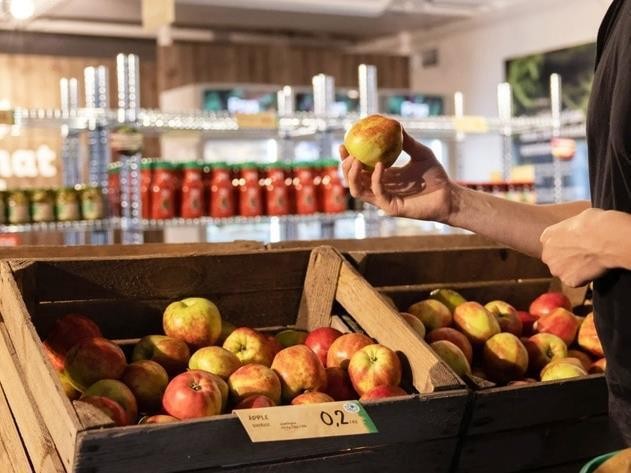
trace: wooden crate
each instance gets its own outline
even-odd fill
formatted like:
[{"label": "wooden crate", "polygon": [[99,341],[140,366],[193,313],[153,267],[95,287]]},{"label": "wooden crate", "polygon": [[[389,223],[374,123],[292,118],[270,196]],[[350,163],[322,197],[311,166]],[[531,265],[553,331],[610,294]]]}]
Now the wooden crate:
[{"label": "wooden crate", "polygon": [[[397,468],[416,467],[423,471],[447,472],[455,452],[469,394],[462,384],[340,254],[331,248],[318,248],[312,252],[297,250],[221,253],[182,257],[14,261],[0,263],[1,287],[0,358],[7,369],[0,369],[0,380],[35,472],[100,472],[147,471],[161,473],[197,470],[209,471],[325,471],[364,471],[367,464],[383,464],[386,458]],[[160,331],[162,310],[171,300],[194,295],[206,296],[216,301],[224,317],[237,325],[314,327],[331,324],[333,303],[343,308],[362,329],[382,343],[398,351],[407,361],[407,374],[418,393],[399,399],[368,404],[367,410],[380,430],[377,434],[253,444],[233,414],[162,425],[102,428],[103,422],[81,409],[81,403],[71,404],[64,395],[57,378],[43,353],[40,338],[58,317],[75,310],[91,315],[109,339],[129,339]]]},{"label": "wooden crate", "polygon": [[[604,375],[593,375],[587,377],[558,382],[540,383],[526,386],[483,388],[479,385],[474,389],[469,418],[462,441],[459,458],[454,471],[461,473],[505,473],[539,471],[563,471],[605,452],[613,450],[620,445],[608,422],[607,389]],[[401,310],[427,296],[432,289],[443,287],[455,288],[467,298],[485,303],[494,299],[506,300],[519,308],[528,308],[529,304],[537,295],[550,289],[565,290],[576,305],[582,303],[585,295],[585,288],[574,290],[562,288],[558,281],[552,278],[546,266],[538,260],[508,249],[487,247],[479,248],[417,251],[349,252],[362,275],[379,291],[391,297]]]}]

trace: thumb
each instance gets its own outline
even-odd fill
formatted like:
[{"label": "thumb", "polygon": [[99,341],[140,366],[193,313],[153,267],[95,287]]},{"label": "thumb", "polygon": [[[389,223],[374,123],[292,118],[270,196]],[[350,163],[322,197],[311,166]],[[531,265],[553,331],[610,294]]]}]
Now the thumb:
[{"label": "thumb", "polygon": [[431,149],[417,141],[412,137],[403,129],[403,150],[414,160],[421,160],[433,156]]}]

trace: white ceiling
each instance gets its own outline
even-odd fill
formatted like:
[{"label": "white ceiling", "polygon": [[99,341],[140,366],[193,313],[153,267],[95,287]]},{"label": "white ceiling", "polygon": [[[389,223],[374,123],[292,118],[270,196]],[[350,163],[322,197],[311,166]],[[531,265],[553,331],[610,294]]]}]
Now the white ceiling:
[{"label": "white ceiling", "polygon": [[[359,40],[395,34],[403,31],[427,29],[464,19],[525,0],[176,0],[176,27],[206,29],[225,31],[267,32]],[[95,23],[141,24],[141,0],[36,0],[42,6],[38,10],[37,20],[77,21]]]}]

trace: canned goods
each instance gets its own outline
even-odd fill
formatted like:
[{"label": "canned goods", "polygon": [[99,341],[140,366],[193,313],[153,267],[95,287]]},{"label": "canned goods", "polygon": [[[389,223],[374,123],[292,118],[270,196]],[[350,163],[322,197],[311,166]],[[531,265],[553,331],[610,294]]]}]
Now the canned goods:
[{"label": "canned goods", "polygon": [[27,191],[18,190],[9,192],[7,197],[8,217],[9,224],[18,224],[29,223],[30,221],[29,197]]},{"label": "canned goods", "polygon": [[67,187],[57,191],[56,202],[56,209],[57,219],[60,221],[72,221],[80,219],[80,205],[78,193],[74,187]]},{"label": "canned goods", "polygon": [[55,220],[55,201],[53,193],[49,190],[42,189],[38,190],[34,190],[31,195],[30,206],[31,204],[31,214],[33,222],[49,222]]},{"label": "canned goods", "polygon": [[97,220],[105,218],[104,211],[104,206],[102,188],[93,186],[82,189],[81,194],[81,213],[84,220]]}]

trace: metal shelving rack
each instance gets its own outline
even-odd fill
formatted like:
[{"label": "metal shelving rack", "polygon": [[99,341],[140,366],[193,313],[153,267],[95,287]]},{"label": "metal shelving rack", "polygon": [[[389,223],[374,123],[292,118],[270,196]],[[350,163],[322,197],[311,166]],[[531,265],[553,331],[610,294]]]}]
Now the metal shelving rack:
[{"label": "metal shelving rack", "polygon": [[[358,72],[360,103],[360,112],[339,117],[332,114],[335,86],[333,77],[320,74],[313,79],[315,113],[295,113],[293,106],[294,88],[285,85],[278,93],[279,109],[272,127],[243,126],[238,117],[227,113],[195,112],[176,113],[141,108],[139,101],[138,56],[121,54],[117,58],[118,109],[109,108],[107,100],[109,86],[107,70],[103,66],[85,69],[86,108],[77,108],[76,79],[64,79],[61,96],[65,98],[60,109],[34,109],[16,108],[9,114],[3,113],[6,124],[19,128],[54,128],[62,130],[64,140],[62,156],[66,174],[74,176],[65,179],[65,184],[77,184],[77,177],[71,172],[76,166],[78,133],[88,132],[90,183],[104,186],[107,181],[106,169],[110,159],[109,134],[122,126],[131,127],[142,134],[158,134],[188,132],[199,133],[209,139],[233,138],[244,139],[275,138],[279,140],[279,160],[289,160],[293,149],[292,140],[310,138],[318,141],[323,154],[332,137],[342,135],[359,117],[378,112],[377,72],[374,66],[361,65]],[[456,160],[459,155],[459,145],[468,134],[494,134],[502,136],[504,175],[508,175],[513,160],[512,135],[549,130],[552,136],[558,136],[566,130],[580,133],[584,131],[586,117],[580,112],[561,112],[560,77],[551,78],[551,115],[535,117],[513,117],[511,109],[512,93],[508,84],[498,86],[498,117],[474,117],[465,115],[462,93],[455,93],[455,116],[419,118],[394,117],[412,134],[454,140]],[[386,217],[372,209],[335,215],[326,215],[216,219],[206,217],[198,219],[140,220],[140,199],[137,191],[123,197],[123,208],[129,209],[122,217],[93,221],[42,223],[15,225],[0,225],[0,232],[7,233],[52,231],[73,234],[91,231],[93,243],[112,243],[114,230],[121,230],[123,243],[142,243],[142,230],[209,225],[225,226],[276,222],[290,227],[294,224],[320,222],[327,233],[335,222],[360,216],[370,225]],[[137,188],[139,155],[128,157],[123,153],[121,159],[128,168],[124,178]],[[559,200],[561,193],[560,168],[555,166],[555,197]],[[285,237],[293,236],[290,228]]]}]

